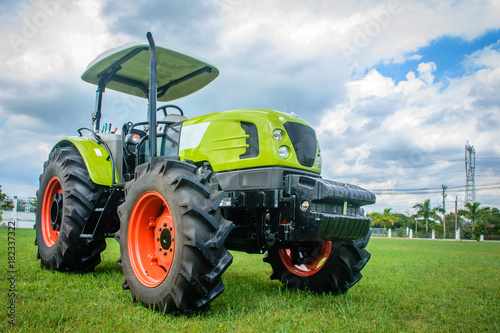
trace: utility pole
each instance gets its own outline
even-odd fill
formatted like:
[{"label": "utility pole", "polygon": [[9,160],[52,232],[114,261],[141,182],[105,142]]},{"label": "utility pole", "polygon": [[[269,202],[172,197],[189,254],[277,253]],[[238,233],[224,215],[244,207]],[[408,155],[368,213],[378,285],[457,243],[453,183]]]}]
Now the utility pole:
[{"label": "utility pole", "polygon": [[[456,196],[455,205],[455,235],[457,235],[458,229],[458,219],[457,208],[458,196]],[[456,237],[457,239],[457,236]]]},{"label": "utility pole", "polygon": [[445,219],[446,218],[445,199],[447,195],[445,192],[447,188],[447,186],[446,185],[442,185],[442,189],[443,203],[443,237],[445,240],[446,236],[446,232]]}]

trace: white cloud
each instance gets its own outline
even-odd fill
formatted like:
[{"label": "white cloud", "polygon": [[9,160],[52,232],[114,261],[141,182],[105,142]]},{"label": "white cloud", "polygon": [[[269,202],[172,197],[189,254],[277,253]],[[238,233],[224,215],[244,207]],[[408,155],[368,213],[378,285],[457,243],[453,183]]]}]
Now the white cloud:
[{"label": "white cloud", "polygon": [[[500,148],[497,134],[499,121],[500,61],[498,46],[479,50],[466,59],[468,75],[441,82],[435,82],[436,64],[414,52],[443,35],[471,40],[490,30],[500,28],[500,6],[498,1],[396,1],[358,2],[273,0],[269,1],[205,0],[202,4],[218,8],[203,21],[196,16],[179,25],[174,13],[167,13],[165,19],[173,24],[162,24],[162,16],[152,22],[136,1],[117,1],[114,5],[124,10],[118,15],[110,8],[105,16],[101,11],[110,3],[97,0],[55,0],[50,2],[54,7],[47,8],[48,0],[25,1],[18,11],[0,19],[0,134],[18,137],[2,150],[1,170],[19,170],[30,175],[31,186],[24,180],[0,179],[0,184],[17,185],[19,189],[37,185],[37,178],[49,150],[62,133],[50,133],[37,122],[37,111],[50,124],[64,120],[76,127],[77,112],[90,114],[93,104],[93,88],[82,83],[79,78],[88,63],[100,53],[130,40],[130,34],[145,34],[140,29],[151,28],[157,41],[186,40],[185,45],[199,45],[194,33],[208,31],[202,38],[204,55],[223,70],[216,82],[193,97],[179,102],[190,106],[189,116],[236,107],[264,107],[296,112],[316,126],[324,158],[324,177],[331,178],[353,175],[342,180],[380,188],[391,188],[408,182],[429,181],[416,166],[439,162],[434,172],[446,171],[448,154],[462,158],[464,141],[471,140],[478,152],[500,156]],[[145,116],[139,109],[146,104],[108,91],[104,102],[108,107],[106,122],[117,123],[117,119]],[[399,82],[370,68],[379,63],[403,63],[408,60],[423,61]],[[384,195],[378,201],[393,205],[403,201],[407,208],[419,197]],[[190,12],[179,1],[173,8]],[[65,133],[72,126],[62,125],[60,131]],[[8,193],[19,195],[12,186]],[[136,10],[138,15],[124,15]],[[55,112],[53,105],[63,105]],[[40,129],[35,136],[33,128]]]},{"label": "white cloud", "polygon": [[[21,4],[17,13],[9,13],[9,20],[0,25],[0,86],[0,135],[4,139],[0,151],[1,186],[4,191],[10,195],[33,196],[38,185],[38,177],[51,147],[62,138],[62,133],[68,133],[73,128],[66,128],[68,123],[80,118],[80,114],[71,114],[80,110],[79,96],[69,96],[62,93],[69,91],[74,94],[78,91],[79,77],[89,62],[100,52],[119,43],[122,37],[110,34],[107,28],[107,21],[100,14],[102,3],[97,0],[74,1],[64,0],[38,0]],[[47,128],[46,124],[62,126],[56,134]],[[89,95],[89,101],[94,98]]]},{"label": "white cloud", "polygon": [[0,46],[3,51],[0,57],[0,63],[4,68],[4,73],[9,73],[10,77],[28,80],[37,79],[49,76],[80,75],[91,60],[99,53],[120,43],[121,36],[112,36],[107,30],[107,20],[100,15],[102,3],[96,0],[78,1],[71,1],[63,0],[55,1],[39,0],[23,7],[14,17],[12,24],[3,28]]},{"label": "white cloud", "polygon": [[432,84],[434,80],[434,76],[431,74],[436,70],[436,66],[434,62],[429,62],[427,63],[421,63],[419,64],[417,69],[419,73],[419,78],[424,82],[427,84]]},{"label": "white cloud", "polygon": [[[384,60],[402,63],[408,60],[417,60],[421,57],[412,53],[419,48],[428,45],[430,41],[443,36],[455,36],[471,40],[489,30],[500,28],[500,14],[498,3],[486,1],[462,2],[442,1],[431,4],[423,1],[407,1],[391,0],[375,3],[335,2],[307,3],[281,0],[270,1],[238,2],[222,11],[221,25],[225,27],[219,38],[224,52],[231,54],[236,50],[241,51],[258,39],[265,39],[288,54],[287,58],[296,55],[327,54],[335,57],[335,61],[362,70]],[[482,17],[477,20],[470,17]]]},{"label": "white cloud", "polygon": [[38,121],[34,118],[24,114],[16,114],[18,115],[13,115],[8,118],[7,119],[5,123],[5,127],[11,129],[27,130],[31,130],[35,131],[39,125]]},{"label": "white cloud", "polygon": [[369,118],[360,116],[355,114],[352,110],[352,106],[344,104],[339,106],[333,110],[326,110],[321,120],[320,125],[315,129],[321,135],[327,136],[331,135],[334,137],[341,137],[347,130],[351,128],[357,131],[359,131],[364,125],[368,123]]},{"label": "white cloud", "polygon": [[414,72],[412,71],[411,71],[407,73],[406,77],[407,81],[400,81],[397,86],[397,90],[401,92],[406,95],[412,94],[419,90],[425,83],[421,80],[416,77]]},{"label": "white cloud", "polygon": [[[434,83],[432,74],[436,69],[436,64],[430,63],[420,63],[417,68],[418,79],[413,72],[408,73],[407,78],[396,85],[390,78],[383,76],[375,70],[371,70],[363,77],[346,84],[348,92],[345,102],[340,104],[333,110],[325,110],[317,131],[322,145],[328,147],[322,153],[333,157],[325,159],[324,176],[351,182],[357,181],[370,188],[401,188],[405,178],[411,177],[423,188],[429,181],[425,174],[421,174],[420,167],[429,164],[436,164],[426,169],[427,174],[447,169],[457,165],[448,160],[463,156],[463,146],[468,139],[486,156],[499,156],[498,125],[500,125],[500,104],[478,104],[497,96],[479,82],[478,77],[488,77],[487,87],[499,87],[500,77],[496,75],[500,67],[500,62],[491,67],[463,77],[451,80],[445,89],[440,83]],[[389,110],[383,114],[381,121],[375,123],[373,117],[366,116],[370,109],[377,110],[379,102],[390,99],[393,111]],[[382,195],[379,198],[380,205],[388,207],[406,200],[404,196]],[[483,57],[479,56],[473,59],[476,65],[496,56],[489,51]],[[462,186],[463,179],[449,181]],[[408,195],[407,200],[415,200],[418,196]],[[399,172],[387,172],[395,167]],[[384,162],[383,157],[391,157]],[[448,155],[440,155],[446,151]]]},{"label": "white cloud", "polygon": [[346,84],[347,89],[349,98],[353,100],[361,99],[371,97],[377,97],[381,98],[386,97],[395,92],[394,82],[391,78],[382,76],[376,69],[372,69],[366,76],[359,80],[350,82]]}]

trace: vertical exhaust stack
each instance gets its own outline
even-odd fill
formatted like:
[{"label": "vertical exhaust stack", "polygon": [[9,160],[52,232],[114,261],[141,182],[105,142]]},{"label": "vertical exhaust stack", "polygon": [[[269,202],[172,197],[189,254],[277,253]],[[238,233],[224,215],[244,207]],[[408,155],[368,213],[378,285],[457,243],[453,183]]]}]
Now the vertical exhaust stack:
[{"label": "vertical exhaust stack", "polygon": [[148,108],[148,116],[150,145],[149,150],[149,154],[150,158],[157,156],[156,141],[156,117],[157,95],[157,71],[156,50],[155,43],[151,32],[147,32],[147,38],[149,43],[150,51],[149,83]]}]

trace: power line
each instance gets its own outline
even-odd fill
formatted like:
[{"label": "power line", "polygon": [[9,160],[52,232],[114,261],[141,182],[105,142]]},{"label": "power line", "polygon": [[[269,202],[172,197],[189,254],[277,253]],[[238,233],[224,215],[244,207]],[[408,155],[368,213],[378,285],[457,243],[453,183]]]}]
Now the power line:
[{"label": "power line", "polygon": [[[438,188],[407,188],[405,189],[368,189],[372,192],[376,194],[392,195],[403,194],[425,194],[438,193],[442,190]],[[496,189],[500,189],[500,183],[493,184],[487,184],[477,185],[475,189],[481,190]],[[451,190],[463,190],[467,187],[463,185],[459,185],[457,186],[449,186],[448,189]]]},{"label": "power line", "polygon": [[[414,169],[423,168],[440,164],[461,162],[464,160],[462,159],[455,159],[453,160],[436,162],[422,165],[410,166],[405,166],[397,168],[386,169],[384,170],[374,171],[363,173],[353,174],[349,175],[345,175],[336,177],[338,179],[342,178],[362,176],[366,175],[382,173],[393,172],[399,170]],[[487,160],[500,160],[500,158],[481,157],[483,158],[475,158],[476,161]],[[461,171],[455,171],[458,172],[463,172],[463,170],[459,170]],[[491,171],[489,170],[480,170],[483,171]],[[497,170],[490,170],[493,171],[499,171]]]},{"label": "power line", "polygon": [[[443,183],[443,177],[429,177],[432,176],[446,174],[450,174],[459,173],[463,175],[455,177],[445,177],[444,181],[449,182],[453,180],[461,179],[465,178],[463,177],[464,169],[459,171],[451,171],[433,174],[426,175],[424,176],[420,175],[412,177],[395,177],[391,179],[404,180],[410,180],[414,179],[417,181],[410,182],[398,183],[397,186],[405,185],[418,184],[431,184],[435,182],[439,183]],[[478,175],[476,171],[476,178],[499,178],[500,176],[493,175],[487,174],[488,175],[480,174]],[[489,171],[500,171],[500,170],[486,170]]]},{"label": "power line", "polygon": [[395,168],[377,171],[375,171],[364,173],[350,175],[346,175],[338,177],[337,178],[355,177],[358,176],[373,174],[381,173],[392,172],[399,170],[411,169],[422,168],[439,164],[448,163],[453,163],[458,162],[463,160],[452,160],[450,161],[445,161],[427,164],[424,165],[412,166]]},{"label": "power line", "polygon": [[[415,188],[413,189],[372,189],[369,191],[405,191],[424,190],[435,190],[435,188]],[[476,186],[479,188],[481,188],[491,186],[495,186],[500,185],[500,183],[495,183],[493,184],[480,184]],[[463,185],[458,185],[456,186],[451,186],[447,188],[449,189],[463,189],[466,187]]]},{"label": "power line", "polygon": [[[416,181],[412,182],[402,183],[398,183],[398,185],[405,185],[418,184],[427,183],[438,182],[438,183],[442,182],[442,178],[438,178],[434,179],[429,179]],[[445,180],[448,181],[456,179],[463,179],[463,176],[459,177],[446,178]],[[412,179],[416,179],[418,178],[414,178]],[[407,178],[410,179],[412,178]]]}]

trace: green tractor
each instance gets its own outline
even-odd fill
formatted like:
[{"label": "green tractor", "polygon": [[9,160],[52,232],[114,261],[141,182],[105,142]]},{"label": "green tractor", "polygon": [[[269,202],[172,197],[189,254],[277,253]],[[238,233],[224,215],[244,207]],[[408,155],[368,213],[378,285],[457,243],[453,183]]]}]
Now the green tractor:
[{"label": "green tractor", "polygon": [[[168,102],[188,95],[202,88],[218,76],[218,68],[199,58],[155,43],[149,32],[148,43],[129,45],[107,51],[92,62],[82,76],[84,81],[97,85],[96,107],[92,119],[93,128],[80,128],[77,136],[64,138],[54,146],[44,166],[37,195],[36,242],[42,267],[51,270],[83,273],[91,271],[101,262],[100,254],[106,247],[105,238],[114,236],[119,243],[121,256],[117,261],[126,276],[122,287],[131,291],[135,300],[164,313],[199,313],[208,309],[211,301],[224,291],[222,275],[232,262],[231,250],[265,254],[264,261],[272,266],[271,279],[277,279],[290,289],[308,289],[318,293],[343,294],[361,279],[361,271],[371,256],[365,248],[369,240],[371,222],[361,207],[375,202],[375,196],[362,188],[321,178],[321,154],[315,132],[308,123],[294,115],[270,110],[254,109],[231,110],[188,119],[177,105],[167,105],[157,108],[157,101]],[[125,123],[120,132],[100,125],[102,98],[105,88],[148,99],[148,122]]]}]

